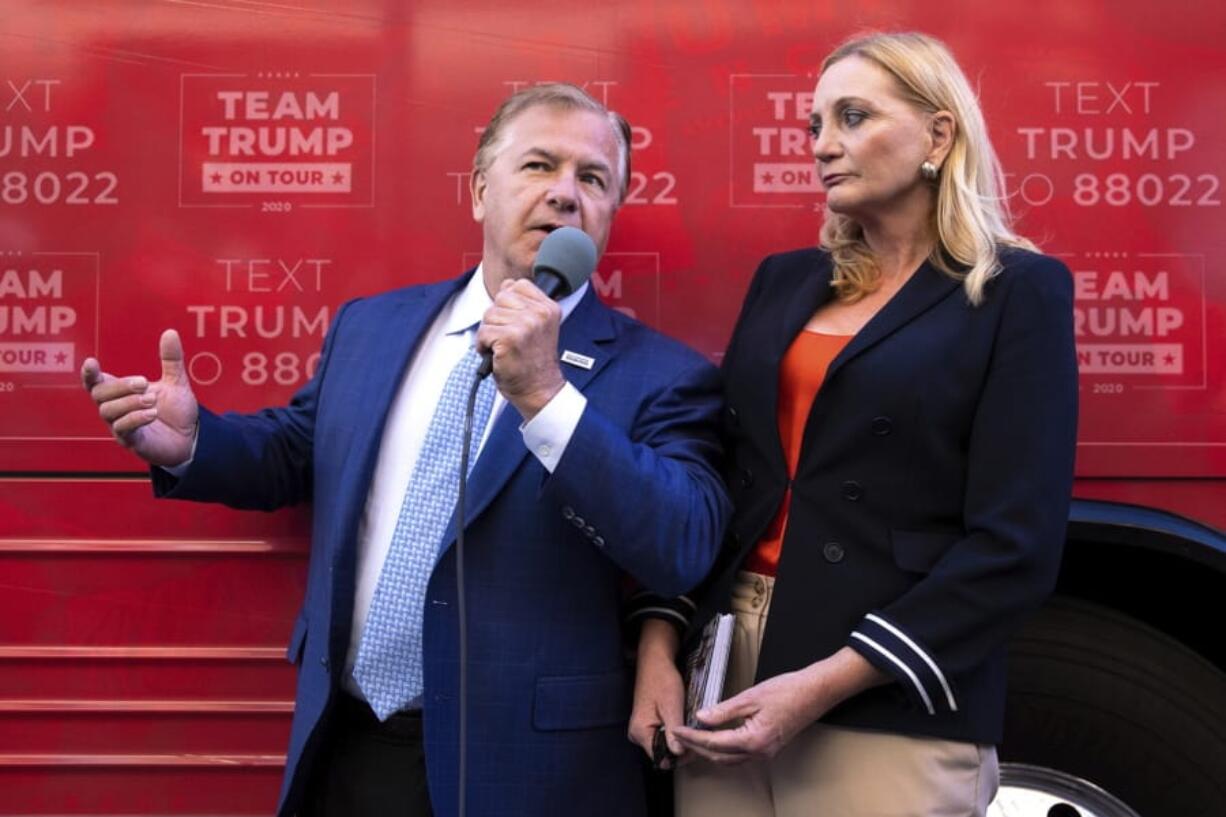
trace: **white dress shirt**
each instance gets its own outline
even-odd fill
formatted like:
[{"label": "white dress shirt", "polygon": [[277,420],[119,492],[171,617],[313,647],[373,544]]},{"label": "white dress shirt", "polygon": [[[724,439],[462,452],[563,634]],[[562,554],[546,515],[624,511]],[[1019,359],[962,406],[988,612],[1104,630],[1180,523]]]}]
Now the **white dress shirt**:
[{"label": "white dress shirt", "polygon": [[[356,588],[351,630],[342,683],[351,694],[364,698],[351,674],[373,594],[388,552],[405,494],[430,423],[449,374],[475,341],[477,325],[491,304],[480,266],[465,287],[446,304],[421,340],[390,407],[376,465],[357,535]],[[528,422],[519,426],[526,446],[548,471],[554,471],[586,407],[586,398],[568,382],[560,392]],[[508,401],[498,392],[485,428],[480,430],[482,450],[490,431]],[[587,284],[559,302],[565,321],[586,291]]]}]

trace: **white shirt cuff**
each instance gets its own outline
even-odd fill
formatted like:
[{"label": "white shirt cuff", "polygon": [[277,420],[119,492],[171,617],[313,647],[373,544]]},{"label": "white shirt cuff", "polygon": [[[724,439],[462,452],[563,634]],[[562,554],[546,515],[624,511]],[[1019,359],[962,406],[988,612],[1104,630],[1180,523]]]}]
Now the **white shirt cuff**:
[{"label": "white shirt cuff", "polygon": [[555,470],[577,426],[586,407],[586,398],[569,382],[529,421],[521,425],[520,429],[526,446],[550,473]]}]

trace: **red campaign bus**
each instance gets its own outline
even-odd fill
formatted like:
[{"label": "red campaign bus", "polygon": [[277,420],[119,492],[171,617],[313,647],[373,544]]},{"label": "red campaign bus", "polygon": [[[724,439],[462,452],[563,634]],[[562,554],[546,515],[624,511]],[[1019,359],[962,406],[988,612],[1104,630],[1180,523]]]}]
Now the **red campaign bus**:
[{"label": "red campaign bus", "polygon": [[523,8],[480,0],[80,2],[4,3],[0,65],[0,814],[266,814],[274,807],[292,707],[293,673],[283,651],[305,582],[307,510],[263,514],[151,499],[146,469],[109,438],[77,381],[82,358],[97,354],[110,372],[157,374],[157,337],[166,326],[180,330],[197,394],[210,407],[245,410],[282,402],[313,373],[323,333],[338,304],[357,295],[455,275],[480,257],[465,188],[478,131],[499,100],[527,82],[571,80],[632,120],[634,176],[594,286],[607,301],[719,359],[750,274],[763,254],[815,243],[821,203],[804,129],[817,61],[838,41],[862,28],[923,29],[947,41],[977,84],[1023,232],[1069,265],[1075,279],[1082,408],[1075,497],[1057,595],[1013,643],[1001,815],[1194,815],[1226,810],[1226,643],[1217,631],[1226,587],[1226,139],[1221,102],[1226,95],[1226,7],[1127,0],[1114,4],[861,3],[632,0],[590,7],[548,1]]}]

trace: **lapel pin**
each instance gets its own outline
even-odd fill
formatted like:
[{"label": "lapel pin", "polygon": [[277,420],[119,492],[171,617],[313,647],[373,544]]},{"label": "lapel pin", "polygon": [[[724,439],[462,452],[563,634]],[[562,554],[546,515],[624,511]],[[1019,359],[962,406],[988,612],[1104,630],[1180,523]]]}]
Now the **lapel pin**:
[{"label": "lapel pin", "polygon": [[586,370],[591,370],[595,362],[594,358],[569,350],[565,350],[561,356],[561,361]]}]

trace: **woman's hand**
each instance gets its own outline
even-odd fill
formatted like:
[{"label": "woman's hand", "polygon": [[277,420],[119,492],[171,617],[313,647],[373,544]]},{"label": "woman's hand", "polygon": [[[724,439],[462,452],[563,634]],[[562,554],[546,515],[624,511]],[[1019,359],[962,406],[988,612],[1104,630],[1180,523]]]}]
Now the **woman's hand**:
[{"label": "woman's hand", "polygon": [[[653,742],[658,728],[664,725],[669,749],[675,755],[683,755],[684,748],[673,734],[673,730],[682,724],[684,705],[684,683],[674,661],[680,640],[675,627],[666,621],[650,619],[644,623],[639,642],[634,701],[628,732],[629,739],[643,749],[649,758],[653,758]],[[671,768],[667,759],[659,765],[664,769]]]},{"label": "woman's hand", "polygon": [[[752,759],[773,757],[801,731],[842,701],[863,690],[888,681],[890,677],[878,670],[852,649],[845,647],[834,655],[800,670],[770,678],[709,709],[697,713],[698,719],[713,731],[678,727],[675,734],[680,743],[700,756],[716,764],[733,765]],[[727,728],[739,719],[740,725]]]}]

